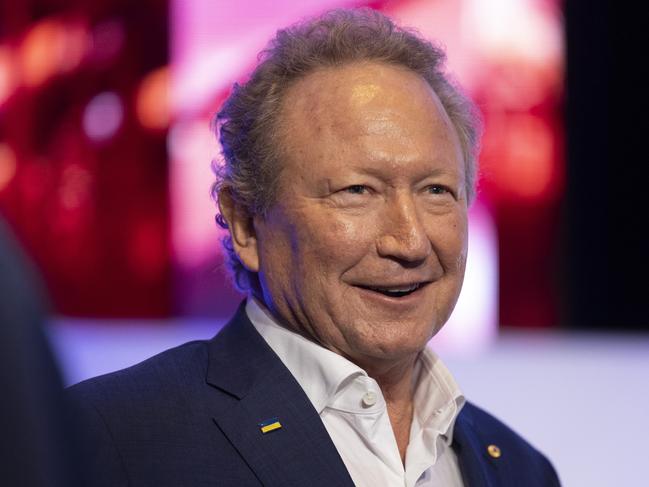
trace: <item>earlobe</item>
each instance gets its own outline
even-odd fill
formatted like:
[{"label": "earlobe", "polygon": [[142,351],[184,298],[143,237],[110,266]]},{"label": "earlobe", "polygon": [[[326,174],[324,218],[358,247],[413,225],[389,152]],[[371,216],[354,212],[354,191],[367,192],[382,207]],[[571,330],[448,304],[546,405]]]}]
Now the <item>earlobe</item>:
[{"label": "earlobe", "polygon": [[257,238],[253,223],[253,217],[248,214],[247,210],[236,203],[228,188],[224,188],[219,191],[218,198],[218,203],[221,214],[227,223],[229,232],[232,239],[232,246],[242,264],[248,271],[255,272],[259,272],[259,255],[257,245]]}]

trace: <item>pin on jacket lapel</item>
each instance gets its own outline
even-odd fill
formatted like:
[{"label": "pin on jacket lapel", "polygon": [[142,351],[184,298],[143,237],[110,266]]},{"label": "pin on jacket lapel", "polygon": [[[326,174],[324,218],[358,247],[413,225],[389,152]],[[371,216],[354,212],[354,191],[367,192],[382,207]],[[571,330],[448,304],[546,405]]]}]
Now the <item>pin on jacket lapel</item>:
[{"label": "pin on jacket lapel", "polygon": [[[319,416],[304,392],[288,370],[256,331],[248,319],[242,305],[235,316],[222,332],[210,342],[207,382],[214,387],[213,420],[264,485],[354,486],[352,481],[340,457]],[[268,418],[281,418],[281,428],[274,428],[273,434],[262,434],[259,423]]]},{"label": "pin on jacket lapel", "polygon": [[453,447],[457,455],[465,486],[475,487],[517,487],[521,485],[528,487],[560,487],[560,482],[555,470],[547,458],[530,445],[521,437],[497,419],[471,403],[467,402],[458,417],[454,428]]}]

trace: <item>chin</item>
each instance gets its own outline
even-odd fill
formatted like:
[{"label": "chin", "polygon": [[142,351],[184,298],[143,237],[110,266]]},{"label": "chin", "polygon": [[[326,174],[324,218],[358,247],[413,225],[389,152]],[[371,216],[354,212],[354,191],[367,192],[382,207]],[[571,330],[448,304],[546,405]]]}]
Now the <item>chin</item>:
[{"label": "chin", "polygon": [[353,349],[354,355],[366,357],[366,360],[375,360],[383,362],[397,362],[417,355],[427,344],[430,338],[430,333],[421,331],[406,333],[402,331],[397,334],[392,333],[388,333],[384,335],[375,335],[370,338],[366,337],[357,337],[357,341],[354,345]]}]

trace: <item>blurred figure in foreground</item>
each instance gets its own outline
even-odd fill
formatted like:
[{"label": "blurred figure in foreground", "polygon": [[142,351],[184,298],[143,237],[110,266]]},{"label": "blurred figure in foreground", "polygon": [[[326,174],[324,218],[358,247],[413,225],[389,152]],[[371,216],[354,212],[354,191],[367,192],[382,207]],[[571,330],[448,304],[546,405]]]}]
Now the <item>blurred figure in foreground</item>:
[{"label": "blurred figure in foreground", "polygon": [[4,222],[0,218],[0,389],[2,396],[0,411],[0,484],[8,486],[35,487],[63,487],[81,485],[78,473],[81,463],[75,458],[73,447],[76,429],[70,427],[69,413],[65,404],[60,377],[43,330],[46,318],[44,295],[35,271],[21,251]]}]

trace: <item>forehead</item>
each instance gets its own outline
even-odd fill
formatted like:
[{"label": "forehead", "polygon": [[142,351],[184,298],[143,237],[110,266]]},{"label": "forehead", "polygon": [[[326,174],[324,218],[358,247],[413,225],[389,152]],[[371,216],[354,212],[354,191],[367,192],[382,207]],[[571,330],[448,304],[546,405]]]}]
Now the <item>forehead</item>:
[{"label": "forehead", "polygon": [[394,140],[416,137],[433,140],[447,139],[453,146],[457,141],[455,130],[438,97],[426,81],[417,74],[405,68],[379,63],[357,63],[336,67],[324,68],[311,73],[291,86],[285,96],[280,117],[284,146],[291,151],[301,150],[300,143],[306,140],[320,140],[335,139],[341,141],[350,141],[363,136],[378,136]]},{"label": "forehead", "polygon": [[445,113],[437,96],[427,82],[417,74],[405,68],[381,63],[357,63],[334,67],[322,68],[297,81],[287,92],[283,106],[283,115],[288,117],[308,114],[315,121],[343,115],[355,115],[359,110],[369,111],[390,108],[397,111],[399,107],[404,111],[418,107],[420,111],[429,113],[432,119]]}]

